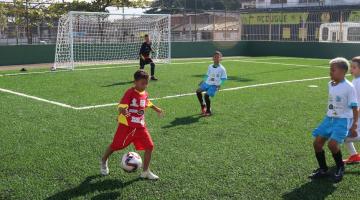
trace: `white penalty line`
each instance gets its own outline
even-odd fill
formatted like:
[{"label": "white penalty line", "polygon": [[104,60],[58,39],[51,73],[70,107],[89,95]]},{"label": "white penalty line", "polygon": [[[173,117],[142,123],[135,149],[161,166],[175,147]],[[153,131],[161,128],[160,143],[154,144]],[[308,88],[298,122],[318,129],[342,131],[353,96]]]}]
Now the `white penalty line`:
[{"label": "white penalty line", "polygon": [[6,89],[0,88],[0,92],[8,93],[24,97],[43,102],[55,105],[67,108],[75,109],[77,108],[70,105],[54,101],[45,99],[38,97],[22,93]]},{"label": "white penalty line", "polygon": [[[296,80],[282,81],[274,82],[258,84],[242,86],[230,88],[227,88],[219,90],[220,92],[225,91],[232,91],[244,89],[249,88],[261,87],[266,86],[282,84],[290,83],[301,82],[311,81],[325,79],[329,79],[328,75],[327,77],[322,77],[303,79]],[[111,103],[107,104],[97,105],[91,106],[77,107],[73,109],[80,110],[84,110],[91,109],[100,108],[118,105],[118,103]],[[167,96],[156,98],[155,98],[149,99],[153,101],[159,100],[176,98],[188,96],[192,96],[196,94],[197,93],[184,93],[186,94],[182,94]]]}]

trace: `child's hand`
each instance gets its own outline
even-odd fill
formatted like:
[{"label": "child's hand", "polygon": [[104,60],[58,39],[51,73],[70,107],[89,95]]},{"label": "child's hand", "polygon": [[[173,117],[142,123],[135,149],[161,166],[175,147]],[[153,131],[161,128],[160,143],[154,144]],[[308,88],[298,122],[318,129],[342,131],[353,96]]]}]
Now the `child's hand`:
[{"label": "child's hand", "polygon": [[158,108],[155,110],[157,113],[159,118],[165,117],[164,116],[164,111],[163,113],[162,109]]},{"label": "child's hand", "polygon": [[357,137],[358,136],[357,131],[357,124],[353,124],[351,128],[350,129],[350,134],[351,132],[350,137]]},{"label": "child's hand", "polygon": [[129,117],[130,115],[130,114],[127,109],[121,109],[120,112],[120,114],[124,115],[125,117]]},{"label": "child's hand", "polygon": [[219,91],[221,86],[219,85],[216,86],[217,90],[218,91]]}]

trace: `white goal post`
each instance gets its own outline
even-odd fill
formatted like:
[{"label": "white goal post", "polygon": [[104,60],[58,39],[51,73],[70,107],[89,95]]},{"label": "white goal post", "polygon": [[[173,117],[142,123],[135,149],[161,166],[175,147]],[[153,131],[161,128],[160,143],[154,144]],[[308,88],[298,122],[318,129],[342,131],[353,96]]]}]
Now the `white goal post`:
[{"label": "white goal post", "polygon": [[144,40],[144,35],[148,34],[152,42],[152,47],[154,51],[151,55],[154,61],[160,63],[169,63],[171,59],[171,20],[170,15],[162,14],[118,14],[103,12],[78,12],[72,11],[59,18],[55,57],[53,68],[73,69],[77,66],[86,65],[135,63],[139,61],[139,50]]}]

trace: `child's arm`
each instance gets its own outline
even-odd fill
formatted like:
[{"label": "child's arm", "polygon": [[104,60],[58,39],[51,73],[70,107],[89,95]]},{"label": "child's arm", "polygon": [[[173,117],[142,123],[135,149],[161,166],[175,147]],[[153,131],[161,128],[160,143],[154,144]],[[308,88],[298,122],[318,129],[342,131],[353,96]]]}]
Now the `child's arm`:
[{"label": "child's arm", "polygon": [[163,117],[164,114],[161,108],[158,107],[151,103],[150,103],[149,107],[153,109],[153,110],[157,112],[159,117]]},{"label": "child's arm", "polygon": [[207,73],[206,75],[204,75],[203,79],[198,85],[200,86],[205,82],[207,81],[208,77]]},{"label": "child's arm", "polygon": [[358,136],[357,131],[358,123],[359,111],[358,107],[354,107],[352,108],[353,110],[353,122],[351,127],[350,130],[351,135],[349,136],[353,137],[357,137]]},{"label": "child's arm", "polygon": [[221,81],[220,85],[217,86],[218,90],[220,89],[220,88],[224,83],[227,79],[227,74],[225,68],[221,76]]},{"label": "child's arm", "polygon": [[218,91],[220,88],[224,83],[227,79],[228,78],[221,78],[221,82],[219,86],[218,84],[217,86]]}]

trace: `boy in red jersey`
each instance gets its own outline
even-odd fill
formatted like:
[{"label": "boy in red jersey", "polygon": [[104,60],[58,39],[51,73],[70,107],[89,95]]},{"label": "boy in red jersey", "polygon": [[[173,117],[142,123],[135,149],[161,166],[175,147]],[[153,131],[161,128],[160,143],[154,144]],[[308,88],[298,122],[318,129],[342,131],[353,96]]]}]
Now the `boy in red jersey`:
[{"label": "boy in red jersey", "polygon": [[152,103],[148,98],[148,94],[145,90],[147,87],[149,79],[149,75],[143,70],[138,70],[134,75],[134,86],[126,91],[118,106],[119,110],[118,127],[112,142],[107,149],[102,158],[100,171],[102,175],[109,175],[108,161],[108,157],[114,152],[125,148],[132,143],[134,144],[136,150],[140,151],[145,150],[144,157],[143,171],[140,176],[142,178],[146,178],[152,180],[158,179],[159,177],[150,171],[149,166],[154,145],[145,123],[145,109],[149,107],[156,111],[160,117],[163,113],[162,110],[154,105]]}]

